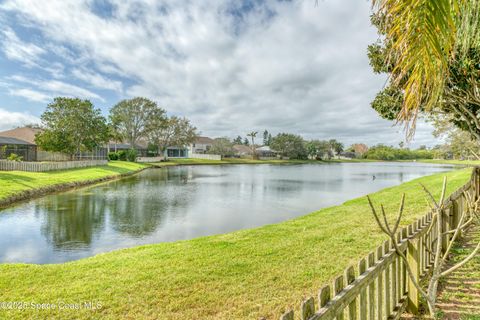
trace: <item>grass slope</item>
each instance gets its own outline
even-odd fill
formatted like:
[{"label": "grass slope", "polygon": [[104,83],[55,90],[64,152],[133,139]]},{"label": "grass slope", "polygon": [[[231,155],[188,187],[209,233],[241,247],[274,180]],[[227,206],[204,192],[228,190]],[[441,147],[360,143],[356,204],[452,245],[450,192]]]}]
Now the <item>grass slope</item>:
[{"label": "grass slope", "polygon": [[[95,311],[83,308],[79,310],[62,309],[34,311],[0,310],[0,318],[19,319],[55,318],[62,319],[255,319],[264,316],[270,319],[276,319],[286,307],[297,307],[303,297],[317,294],[320,287],[374,249],[383,241],[384,237],[376,226],[364,197],[347,202],[343,205],[324,209],[290,221],[248,230],[178,242],[143,246],[116,251],[77,261],[58,265],[40,265],[6,264],[0,265],[0,301],[23,301],[39,303],[77,303],[92,301],[101,303],[102,308]],[[440,193],[443,174],[437,174],[373,193],[373,201],[384,203],[388,212],[393,215],[396,210],[401,193],[407,193],[404,224],[409,223],[427,211],[427,204],[418,182],[424,183],[436,196]],[[465,183],[471,174],[469,168],[448,173],[450,193]]]},{"label": "grass slope", "polygon": [[43,172],[6,171],[0,171],[0,200],[21,192],[65,183],[93,180],[106,177],[129,173],[146,167],[146,165],[142,164],[128,162],[112,161],[107,166],[73,169],[57,171]]},{"label": "grass slope", "polygon": [[419,162],[428,163],[447,164],[455,165],[474,166],[480,166],[480,161],[478,160],[439,160],[431,159],[428,159],[424,160],[419,160]]}]

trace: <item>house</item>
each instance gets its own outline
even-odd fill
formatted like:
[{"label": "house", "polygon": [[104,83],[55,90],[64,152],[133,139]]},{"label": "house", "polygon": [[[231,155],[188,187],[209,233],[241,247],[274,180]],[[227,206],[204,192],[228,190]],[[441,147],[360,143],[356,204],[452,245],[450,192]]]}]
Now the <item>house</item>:
[{"label": "house", "polygon": [[[10,144],[10,147],[7,147],[7,150],[15,150],[18,152],[8,151],[11,153],[15,153],[23,157],[23,160],[28,161],[64,161],[71,160],[69,155],[62,153],[45,151],[38,147],[35,141],[35,136],[43,130],[39,128],[23,127],[17,128],[0,132],[0,137],[5,138],[11,138],[17,140],[17,144]],[[99,147],[91,152],[81,152],[75,155],[75,159],[79,160],[84,159],[107,159],[107,148],[103,147]],[[24,142],[23,147],[18,143]],[[10,140],[10,142],[14,142],[14,140]],[[32,152],[34,148],[36,152]],[[27,149],[30,151],[25,151]]]},{"label": "house", "polygon": [[250,146],[239,144],[237,144],[233,146],[234,152],[235,150],[235,155],[239,157],[250,157],[252,154],[252,149]]},{"label": "house", "polygon": [[0,159],[4,159],[8,158],[11,154],[15,154],[22,157],[23,160],[28,161],[35,161],[37,157],[37,146],[27,141],[18,139],[17,138],[7,137],[0,136]]},{"label": "house", "polygon": [[172,146],[174,147],[168,147],[165,152],[164,156],[168,158],[189,158],[189,156],[191,148],[187,147],[178,147]]},{"label": "house", "polygon": [[141,157],[144,157],[149,156],[148,151],[148,145],[146,141],[139,141],[133,148],[130,143],[114,141],[112,140],[113,141],[109,141],[108,145],[106,147],[107,151],[110,152],[127,151],[133,149],[137,150],[137,155]]},{"label": "house", "polygon": [[355,159],[357,156],[355,152],[350,152],[346,151],[348,152],[341,152],[338,156],[339,159],[344,159],[346,160],[351,159]]},{"label": "house", "polygon": [[279,153],[273,150],[268,146],[263,146],[262,147],[258,147],[255,151],[258,157],[261,158],[276,158],[278,154]]},{"label": "house", "polygon": [[198,136],[193,143],[189,146],[188,151],[191,154],[197,153],[198,154],[205,154],[212,147],[214,140],[208,137],[200,136]]},{"label": "house", "polygon": [[164,156],[168,158],[188,158],[195,154],[206,154],[213,144],[214,140],[208,137],[200,136],[195,139],[193,143],[185,147],[171,146],[166,149]]}]

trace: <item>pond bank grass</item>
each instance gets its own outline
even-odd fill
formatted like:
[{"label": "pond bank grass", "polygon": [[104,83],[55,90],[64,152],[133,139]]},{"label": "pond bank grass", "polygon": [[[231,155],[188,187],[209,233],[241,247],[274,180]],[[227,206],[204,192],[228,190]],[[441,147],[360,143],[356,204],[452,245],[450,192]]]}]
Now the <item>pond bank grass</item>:
[{"label": "pond bank grass", "polygon": [[[0,318],[15,319],[34,319],[43,318],[66,319],[89,319],[93,318],[110,319],[257,319],[261,317],[276,319],[285,309],[298,306],[303,297],[317,294],[320,287],[330,281],[347,267],[355,264],[383,241],[386,237],[378,230],[364,196],[346,202],[342,205],[328,208],[291,220],[258,228],[178,242],[149,245],[115,251],[76,261],[57,265],[0,264],[0,301],[25,301],[39,303],[78,303],[89,301],[103,305],[99,310],[82,309],[24,310],[0,310]],[[449,177],[448,192],[452,192],[468,181],[471,169],[462,169],[420,178],[395,187],[388,188],[372,194],[372,200],[376,203],[383,203],[390,214],[396,212],[401,194],[406,192],[406,203],[402,225],[409,224],[428,210],[428,205],[419,183],[423,183],[436,196],[440,194],[443,176]]]},{"label": "pond bank grass", "polygon": [[57,191],[61,191],[75,187],[93,184],[137,172],[150,166],[143,164],[119,161],[110,161],[107,166],[103,166],[65,170],[44,172],[6,171],[0,171],[0,208],[17,201],[24,200],[34,197]]}]

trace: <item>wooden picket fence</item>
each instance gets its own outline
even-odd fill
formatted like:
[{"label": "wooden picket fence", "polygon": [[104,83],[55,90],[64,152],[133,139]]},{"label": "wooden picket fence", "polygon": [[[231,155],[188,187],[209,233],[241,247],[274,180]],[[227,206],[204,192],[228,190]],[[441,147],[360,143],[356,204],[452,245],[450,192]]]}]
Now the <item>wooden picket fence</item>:
[{"label": "wooden picket fence", "polygon": [[[317,304],[312,296],[302,302],[298,314],[291,310],[281,315],[280,320],[293,320],[298,315],[300,319],[305,320],[358,319],[362,320],[399,319],[405,310],[414,313],[418,311],[419,303],[419,293],[406,273],[406,269],[401,258],[396,252],[390,241],[385,241],[381,246],[359,261],[356,269],[352,266],[346,269],[343,274],[335,278],[332,285],[326,285],[319,291]],[[433,258],[431,253],[439,236],[436,228],[428,228],[433,216],[430,212],[407,227],[400,230],[397,234],[396,240],[401,251],[406,255],[409,265],[417,280],[425,276],[433,264]],[[479,168],[475,168],[470,181],[445,200],[444,221],[440,240],[443,250],[447,248],[452,234],[444,234],[458,226],[461,214],[464,209],[464,192],[470,193],[476,200],[479,196],[480,176]]]},{"label": "wooden picket fence", "polygon": [[39,172],[43,172],[68,169],[107,165],[109,161],[105,160],[93,160],[73,161],[51,162],[32,162],[0,160],[0,171],[16,171]]}]

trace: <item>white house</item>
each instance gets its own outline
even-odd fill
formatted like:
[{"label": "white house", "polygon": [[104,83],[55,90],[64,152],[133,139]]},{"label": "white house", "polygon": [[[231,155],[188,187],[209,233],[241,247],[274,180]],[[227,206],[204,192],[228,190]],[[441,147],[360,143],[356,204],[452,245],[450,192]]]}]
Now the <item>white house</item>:
[{"label": "white house", "polygon": [[189,146],[189,154],[205,154],[211,148],[214,141],[214,140],[208,137],[204,137],[200,136],[198,137],[197,137],[194,143]]}]

